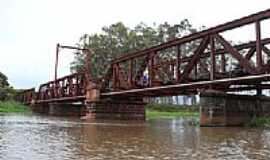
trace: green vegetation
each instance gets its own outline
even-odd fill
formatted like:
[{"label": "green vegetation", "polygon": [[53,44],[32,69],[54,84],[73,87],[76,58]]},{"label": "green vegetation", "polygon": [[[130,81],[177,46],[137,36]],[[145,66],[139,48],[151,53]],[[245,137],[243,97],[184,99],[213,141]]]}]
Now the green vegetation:
[{"label": "green vegetation", "polygon": [[[193,28],[187,19],[183,19],[177,24],[170,24],[167,22],[159,24],[148,25],[144,23],[140,23],[134,27],[131,28],[126,26],[121,22],[102,27],[102,32],[93,34],[86,34],[82,35],[78,43],[77,42],[78,47],[91,49],[91,72],[92,76],[97,78],[106,75],[109,70],[111,60],[122,55],[144,49],[173,39],[177,37],[181,37],[187,34],[197,32],[197,29]],[[71,71],[74,72],[82,70],[84,65],[84,54],[77,54],[74,60],[71,64]],[[200,44],[197,42],[198,41],[186,44],[181,50],[181,54],[184,55],[189,53]],[[165,50],[161,53],[162,58],[167,59],[172,58],[172,54],[173,50],[169,49]],[[138,60],[137,64],[143,63],[142,60]],[[127,70],[127,65],[123,66],[123,68]]]},{"label": "green vegetation", "polygon": [[0,73],[0,101],[7,101],[5,100],[13,99],[16,93],[16,91],[9,85],[7,76],[5,75],[1,72]]},{"label": "green vegetation", "polygon": [[251,127],[259,127],[266,128],[270,128],[270,117],[259,117],[257,118],[253,118],[250,124],[248,125]]},{"label": "green vegetation", "polygon": [[30,112],[30,108],[24,105],[18,103],[14,101],[10,100],[11,101],[0,101],[0,113],[21,113]]},{"label": "green vegetation", "polygon": [[22,112],[29,112],[30,110],[29,108],[23,105],[18,103],[13,100],[15,96],[17,91],[12,87],[9,85],[7,76],[1,72],[0,73],[0,113],[12,113],[17,112],[15,113]]},{"label": "green vegetation", "polygon": [[187,117],[198,117],[199,115],[199,107],[195,105],[193,106],[182,106],[176,105],[158,104],[150,104],[146,106],[146,117],[150,119],[161,118],[170,118]]}]

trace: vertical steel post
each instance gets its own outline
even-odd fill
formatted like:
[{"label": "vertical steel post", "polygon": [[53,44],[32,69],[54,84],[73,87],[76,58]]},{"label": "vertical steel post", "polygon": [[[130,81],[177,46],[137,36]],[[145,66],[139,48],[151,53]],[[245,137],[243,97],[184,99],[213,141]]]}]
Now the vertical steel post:
[{"label": "vertical steel post", "polygon": [[177,67],[176,72],[176,78],[177,84],[179,82],[180,78],[180,72],[181,58],[181,47],[179,44],[177,47],[177,58],[176,56],[177,60],[176,58],[177,62],[176,60],[177,64],[176,69]]},{"label": "vertical steel post", "polygon": [[216,66],[216,58],[215,60],[216,52],[215,45],[215,41],[213,36],[210,37],[210,43],[211,51],[210,55],[211,53],[211,65],[210,76],[210,80],[214,80],[215,78],[215,74],[216,68],[215,70]]},{"label": "vertical steel post", "polygon": [[133,74],[133,60],[132,58],[129,62],[129,69],[128,73],[129,71],[128,77],[128,81],[129,87],[132,87],[133,83],[132,84]]},{"label": "vertical steel post", "polygon": [[175,66],[176,65],[172,64],[170,66],[172,77],[175,81],[174,77],[175,78],[174,74],[175,72]]},{"label": "vertical steel post", "polygon": [[112,87],[115,91],[116,87],[116,73],[115,64],[111,64],[112,70],[112,82],[113,80],[112,85]]},{"label": "vertical steel post", "polygon": [[222,54],[221,57],[221,72],[224,73],[226,72],[226,61],[225,54]]},{"label": "vertical steel post", "polygon": [[55,76],[53,89],[54,95],[57,95],[57,90],[56,86],[58,75],[57,76],[58,70],[58,66],[59,52],[60,45],[61,44],[57,43],[56,48],[56,52],[55,67]]},{"label": "vertical steel post", "polygon": [[56,48],[56,53],[55,66],[55,82],[57,79],[58,65],[58,63],[59,51],[60,45],[61,44],[57,43]]},{"label": "vertical steel post", "polygon": [[91,92],[88,92],[94,87],[92,86],[93,84],[91,81],[92,77],[91,72],[91,51],[88,49],[84,49],[82,50],[85,55],[84,73],[85,75],[84,74],[85,79],[85,83],[86,95]]},{"label": "vertical steel post", "polygon": [[88,49],[84,49],[83,52],[85,52],[86,56],[85,54],[85,74],[87,75],[85,75],[87,83],[90,82],[91,78],[92,78],[91,69],[91,51]]},{"label": "vertical steel post", "polygon": [[198,63],[195,63],[194,70],[194,78],[197,79],[198,71]]},{"label": "vertical steel post", "polygon": [[256,56],[257,68],[260,70],[261,69],[263,64],[262,56],[262,52],[261,37],[261,32],[260,21],[256,21],[255,25],[256,33]]},{"label": "vertical steel post", "polygon": [[[83,48],[85,49],[82,50],[84,54],[86,51],[85,60],[85,70],[86,88],[86,102],[88,106],[94,105],[94,101],[95,102],[100,100],[100,91],[99,84],[97,82],[93,81],[91,66],[92,65],[91,60],[91,54],[92,54],[90,49]],[[71,80],[73,81],[72,78]]]},{"label": "vertical steel post", "polygon": [[155,78],[154,65],[155,62],[154,61],[155,52],[151,52],[153,53],[150,53],[149,58],[149,69],[148,67],[149,71],[149,86],[152,86],[154,78]]},{"label": "vertical steel post", "polygon": [[114,64],[114,89],[120,88],[119,87],[120,82],[119,79],[119,63],[115,63],[117,64]]}]

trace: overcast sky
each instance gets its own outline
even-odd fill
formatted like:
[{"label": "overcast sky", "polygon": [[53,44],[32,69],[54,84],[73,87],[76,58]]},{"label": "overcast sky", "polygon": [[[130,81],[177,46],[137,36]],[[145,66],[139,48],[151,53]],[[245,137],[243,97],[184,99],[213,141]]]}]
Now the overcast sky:
[{"label": "overcast sky", "polygon": [[[161,23],[166,21],[173,24],[177,23],[186,18],[196,27],[204,26],[209,27],[217,25],[247,15],[270,8],[270,0],[205,0],[201,1],[197,0],[170,0],[164,1],[160,0],[134,0],[132,1],[124,0],[45,0],[0,0],[0,71],[7,75],[11,84],[16,88],[24,88],[37,87],[39,84],[53,79],[54,73],[54,69],[55,47],[57,42],[67,45],[72,45],[76,43],[81,35],[85,33],[89,34],[102,31],[100,27],[121,21],[126,25],[132,27],[141,22],[151,25],[154,22]],[[59,71],[61,76],[69,73],[69,63],[72,61],[73,55],[66,51],[61,52]]]}]

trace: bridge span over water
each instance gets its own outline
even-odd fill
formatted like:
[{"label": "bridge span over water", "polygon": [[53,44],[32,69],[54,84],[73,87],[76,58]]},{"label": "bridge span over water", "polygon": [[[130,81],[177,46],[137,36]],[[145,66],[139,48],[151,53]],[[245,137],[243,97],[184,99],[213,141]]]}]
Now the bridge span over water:
[{"label": "bridge span over water", "polygon": [[[116,112],[120,114],[136,113],[134,115],[144,114],[144,103],[143,98],[148,97],[154,97],[169,96],[185,94],[196,94],[211,90],[216,92],[236,92],[248,90],[256,90],[258,95],[261,95],[263,89],[270,89],[270,83],[268,83],[270,76],[270,38],[262,38],[262,22],[270,19],[270,10],[266,10],[261,12],[238,19],[195,33],[179,38],[136,52],[124,54],[112,61],[106,74],[101,78],[96,78],[91,75],[91,48],[80,48],[68,46],[57,45],[55,75],[55,79],[40,85],[36,92],[35,88],[23,91],[17,96],[17,100],[23,103],[32,105],[40,110],[48,110],[52,104],[56,105],[67,103],[81,102],[87,105],[89,110],[98,115],[98,113],[103,116],[107,113],[111,115]],[[73,49],[82,51],[85,55],[85,66],[83,71],[59,78],[57,76],[57,71],[59,48]],[[229,31],[236,30],[246,26],[253,26],[254,33],[255,37],[253,41],[235,45],[223,35]],[[214,116],[207,113],[219,113],[218,107],[206,107],[206,119]],[[192,53],[183,54],[184,48],[190,44],[195,44],[195,48]],[[171,56],[164,57],[164,53]],[[231,64],[233,59],[234,65]],[[239,34],[240,37],[244,35]]]}]

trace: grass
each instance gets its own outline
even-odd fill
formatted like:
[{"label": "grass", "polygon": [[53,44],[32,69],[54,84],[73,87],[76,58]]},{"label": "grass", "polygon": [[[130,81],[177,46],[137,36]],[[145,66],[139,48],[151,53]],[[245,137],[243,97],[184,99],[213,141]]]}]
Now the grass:
[{"label": "grass", "polygon": [[259,117],[257,118],[253,118],[250,124],[248,125],[251,127],[256,127],[269,128],[270,130],[270,117]]},{"label": "grass", "polygon": [[0,113],[21,113],[30,112],[30,108],[26,106],[11,100],[7,101],[0,101]]},{"label": "grass", "polygon": [[146,116],[148,119],[165,118],[174,119],[172,118],[187,117],[199,117],[199,107],[197,106],[179,106],[175,105],[159,104],[150,104],[146,106]]}]

